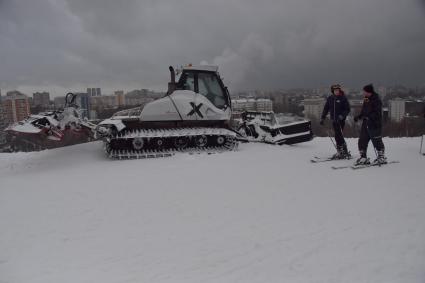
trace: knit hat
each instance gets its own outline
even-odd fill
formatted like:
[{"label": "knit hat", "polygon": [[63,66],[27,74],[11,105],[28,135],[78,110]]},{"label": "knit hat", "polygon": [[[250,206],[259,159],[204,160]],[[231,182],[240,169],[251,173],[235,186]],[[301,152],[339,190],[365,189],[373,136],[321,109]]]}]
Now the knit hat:
[{"label": "knit hat", "polygon": [[365,86],[364,85],[363,90],[368,93],[372,93],[376,92],[374,90],[373,84],[369,84]]}]

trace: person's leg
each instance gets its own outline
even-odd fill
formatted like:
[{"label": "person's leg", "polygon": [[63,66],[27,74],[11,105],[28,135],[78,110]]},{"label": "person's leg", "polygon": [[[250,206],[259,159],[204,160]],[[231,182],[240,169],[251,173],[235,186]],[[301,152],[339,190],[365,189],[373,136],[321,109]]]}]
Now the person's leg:
[{"label": "person's leg", "polygon": [[367,127],[366,122],[363,122],[358,142],[358,147],[360,156],[361,157],[357,159],[356,164],[365,164],[369,163],[369,159],[367,157],[367,151],[368,145],[370,138]]},{"label": "person's leg", "polygon": [[339,158],[344,158],[344,140],[339,123],[334,121],[332,124],[333,126],[334,133],[337,150],[337,153],[332,157],[334,158],[341,159]]},{"label": "person's leg", "polygon": [[365,157],[367,156],[367,152],[368,144],[370,139],[369,134],[367,130],[367,126],[365,122],[363,122],[358,142],[358,146],[359,152],[361,157]]},{"label": "person's leg", "polygon": [[385,155],[385,148],[384,144],[382,140],[381,129],[369,129],[369,132],[371,136],[371,140],[375,148],[377,153],[377,157],[375,161],[373,162],[380,163],[386,163],[387,161]]},{"label": "person's leg", "polygon": [[336,144],[338,148],[342,147],[345,141],[342,133],[342,129],[339,122],[335,122],[334,120],[333,125],[333,129],[335,134],[335,138]]},{"label": "person's leg", "polygon": [[381,151],[385,151],[385,147],[383,143],[380,129],[369,129],[371,137],[372,142],[375,148],[378,152]]},{"label": "person's leg", "polygon": [[351,155],[348,150],[346,142],[344,136],[343,132],[344,130],[345,125],[345,121],[340,121],[340,127],[342,142],[342,146],[344,154],[347,157],[351,157]]}]

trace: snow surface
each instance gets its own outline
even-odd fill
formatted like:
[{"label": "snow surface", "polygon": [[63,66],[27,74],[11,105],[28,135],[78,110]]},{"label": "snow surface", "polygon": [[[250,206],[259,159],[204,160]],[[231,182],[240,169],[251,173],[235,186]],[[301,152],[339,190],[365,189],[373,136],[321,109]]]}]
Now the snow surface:
[{"label": "snow surface", "polygon": [[[425,197],[424,174],[425,157],[418,155],[420,139],[385,139],[389,159],[402,161],[382,168],[331,170],[332,163],[311,164],[309,160],[313,155],[329,155],[333,147],[327,138],[293,146],[276,146],[261,144],[241,144],[239,151],[212,155],[194,155],[182,154],[169,158],[146,160],[112,161],[105,158],[99,142],[34,153],[0,154],[0,283],[71,282],[198,282],[356,282],[425,282]],[[355,152],[356,140],[349,140],[350,148]],[[353,161],[338,161],[333,164],[348,164]]]}]

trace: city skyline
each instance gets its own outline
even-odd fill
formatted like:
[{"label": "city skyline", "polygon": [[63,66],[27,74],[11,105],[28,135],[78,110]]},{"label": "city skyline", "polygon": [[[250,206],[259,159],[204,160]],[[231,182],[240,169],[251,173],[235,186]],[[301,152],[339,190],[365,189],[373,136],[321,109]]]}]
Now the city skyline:
[{"label": "city skyline", "polygon": [[[85,87],[77,89],[65,89],[62,91],[58,91],[53,88],[29,88],[26,90],[22,90],[22,88],[12,89],[4,89],[0,88],[0,95],[4,96],[9,92],[18,91],[31,98],[35,93],[41,93],[46,92],[50,94],[50,98],[63,97],[69,92],[76,93],[85,93],[92,87]],[[323,94],[330,94],[330,86],[318,85],[320,86],[306,87],[281,88],[277,89],[247,89],[234,92],[230,91],[231,96],[236,96],[244,93],[265,92],[286,92],[296,90],[319,91]],[[158,93],[165,93],[166,89],[134,88],[111,88],[105,89],[100,87],[102,96],[107,96],[116,95],[114,93],[123,91],[124,94],[134,91],[141,90],[145,90]],[[387,90],[392,88],[401,87],[410,90],[425,90],[425,85],[404,85],[400,84],[384,85],[374,84],[377,91],[379,92],[383,89]],[[355,92],[361,92],[363,85],[359,85],[355,87],[344,85],[342,85],[343,89]]]}]

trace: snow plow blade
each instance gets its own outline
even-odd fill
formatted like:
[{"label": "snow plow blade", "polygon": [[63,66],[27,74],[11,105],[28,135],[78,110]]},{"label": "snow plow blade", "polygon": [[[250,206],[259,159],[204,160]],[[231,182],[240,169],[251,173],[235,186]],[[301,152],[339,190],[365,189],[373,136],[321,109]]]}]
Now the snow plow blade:
[{"label": "snow plow blade", "polygon": [[291,124],[281,126],[276,129],[271,129],[271,135],[275,141],[275,143],[280,145],[287,144],[289,145],[299,143],[310,141],[313,139],[313,133],[311,129],[311,121],[305,121],[303,122],[298,122]]},{"label": "snow plow blade", "polygon": [[273,144],[281,145],[285,144],[290,145],[310,141],[313,139],[313,134],[310,121],[306,120],[298,121],[294,121],[281,125],[273,112],[250,112],[252,111],[242,113],[243,124],[239,128],[239,132],[245,136],[251,141],[263,142]]}]

